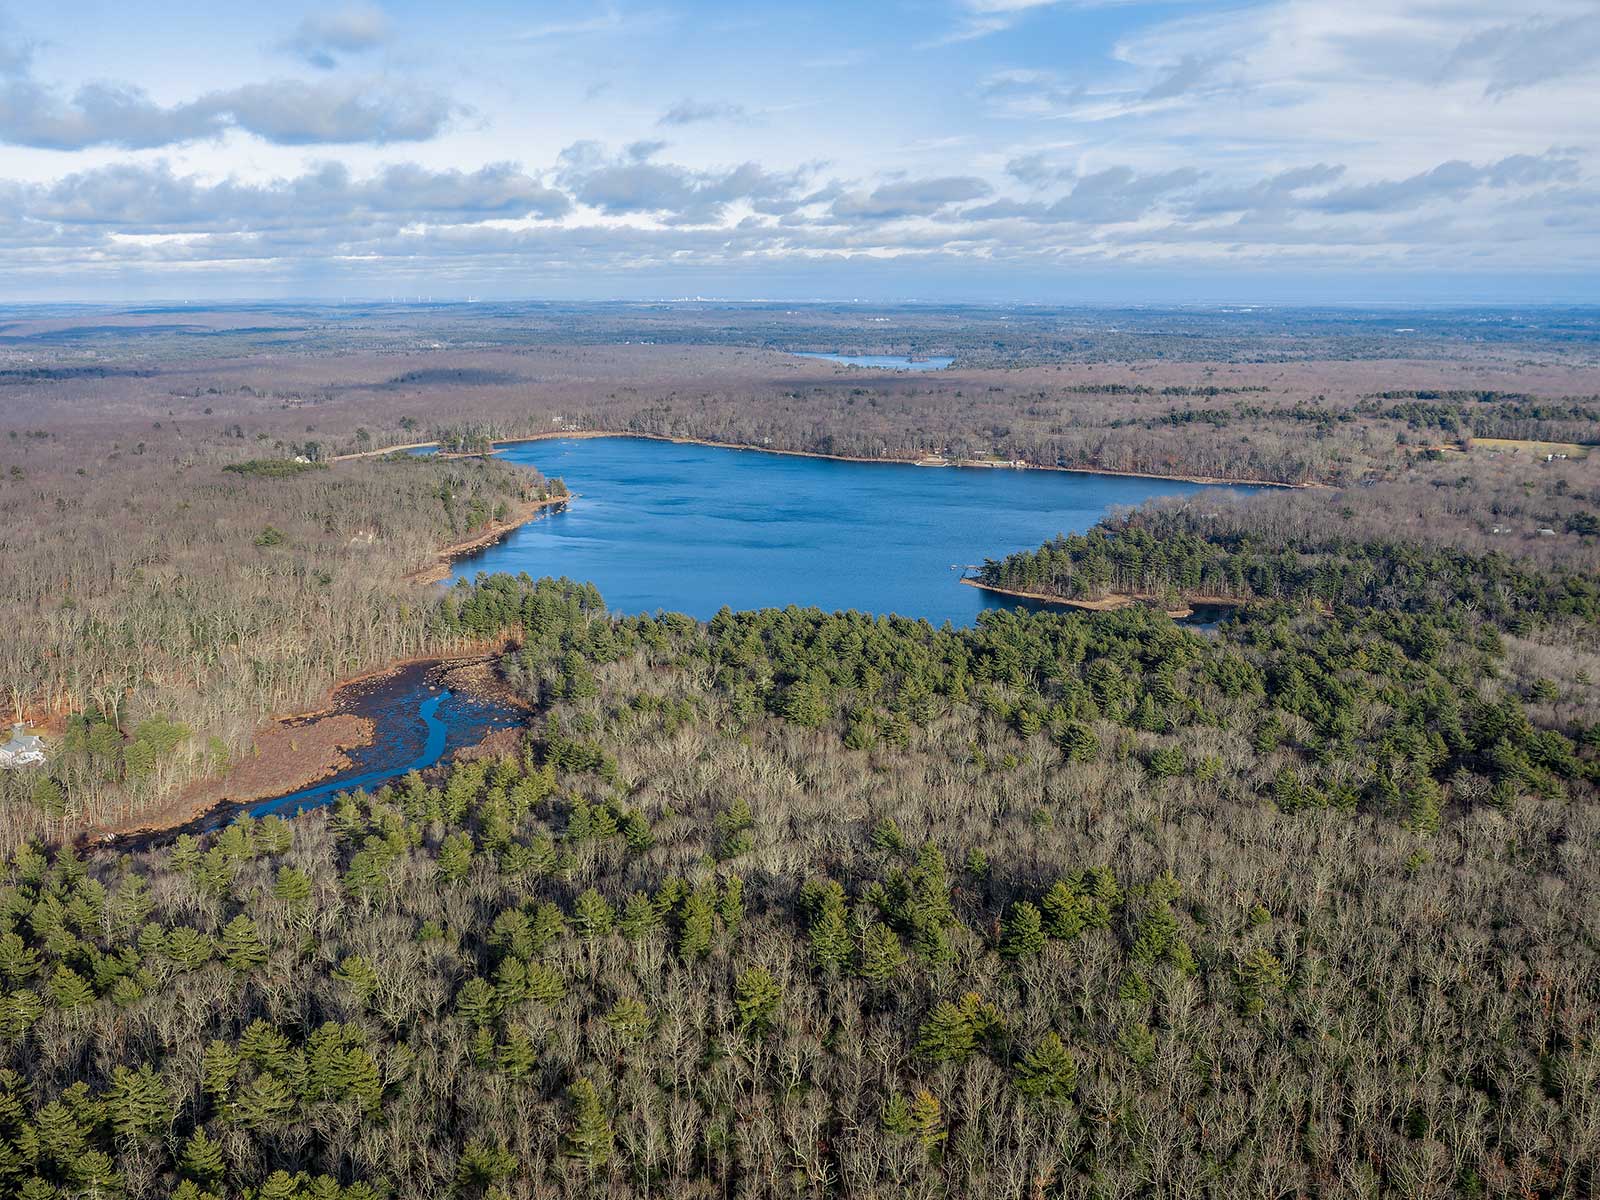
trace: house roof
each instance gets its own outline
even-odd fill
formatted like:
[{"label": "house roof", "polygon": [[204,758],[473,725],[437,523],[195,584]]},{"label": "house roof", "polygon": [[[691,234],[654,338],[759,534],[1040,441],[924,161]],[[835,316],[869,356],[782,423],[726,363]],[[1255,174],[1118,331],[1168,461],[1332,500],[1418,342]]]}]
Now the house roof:
[{"label": "house roof", "polygon": [[20,725],[13,728],[11,740],[0,747],[0,751],[16,754],[32,751],[42,751],[44,747],[44,739],[39,736],[25,733]]}]

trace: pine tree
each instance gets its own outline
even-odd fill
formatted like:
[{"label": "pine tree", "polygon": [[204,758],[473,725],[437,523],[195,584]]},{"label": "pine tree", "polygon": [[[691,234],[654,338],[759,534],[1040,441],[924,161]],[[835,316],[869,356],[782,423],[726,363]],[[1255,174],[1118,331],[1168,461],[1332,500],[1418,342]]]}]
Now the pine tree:
[{"label": "pine tree", "polygon": [[259,935],[254,921],[242,914],[232,919],[224,929],[219,945],[223,959],[231,969],[240,974],[248,973],[262,966],[267,961],[267,949]]},{"label": "pine tree", "polygon": [[1016,1086],[1023,1095],[1046,1103],[1062,1103],[1071,1098],[1077,1084],[1077,1064],[1057,1034],[1049,1032],[1039,1039],[1019,1063],[1016,1070]]},{"label": "pine tree", "polygon": [[937,1098],[926,1089],[921,1089],[914,1094],[909,1107],[909,1119],[912,1132],[919,1138],[924,1149],[932,1154],[946,1138],[941,1105]]},{"label": "pine tree", "polygon": [[496,1051],[496,1063],[500,1072],[513,1081],[523,1083],[530,1081],[537,1066],[537,1054],[530,1038],[522,1029],[513,1027]]},{"label": "pine tree", "polygon": [[64,1011],[71,1011],[83,1008],[94,1003],[95,995],[88,983],[67,965],[58,965],[49,982],[49,990],[56,1007]]},{"label": "pine tree", "polygon": [[611,905],[597,890],[590,888],[579,895],[575,903],[573,919],[573,928],[585,941],[594,941],[609,935],[613,927],[614,915]]},{"label": "pine tree", "polygon": [[1088,900],[1075,888],[1063,881],[1058,880],[1046,894],[1042,901],[1045,929],[1050,937],[1069,941],[1077,937],[1087,924]]},{"label": "pine tree", "polygon": [[281,866],[275,879],[273,892],[275,899],[285,903],[293,909],[298,909],[307,903],[311,894],[311,880],[305,873],[293,867]]},{"label": "pine tree", "polygon": [[376,991],[379,985],[379,979],[375,970],[368,959],[359,955],[349,955],[342,959],[338,967],[332,972],[332,976],[347,987],[358,1003],[365,1004]]},{"label": "pine tree", "polygon": [[909,1104],[904,1095],[899,1092],[893,1092],[885,1103],[880,1119],[881,1126],[887,1132],[903,1136],[911,1133],[913,1129]]},{"label": "pine tree", "polygon": [[743,894],[743,880],[738,874],[729,874],[724,881],[718,895],[717,911],[729,939],[736,938],[742,925],[745,913]]},{"label": "pine tree", "polygon": [[816,969],[825,972],[842,971],[849,963],[853,948],[843,890],[836,882],[830,881],[820,889],[808,935],[812,962]]},{"label": "pine tree", "polygon": [[90,1150],[75,1160],[67,1167],[66,1172],[74,1186],[74,1195],[89,1197],[110,1197],[122,1194],[124,1187],[124,1181],[110,1156],[99,1150]]},{"label": "pine tree", "polygon": [[759,1038],[765,1037],[772,1027],[772,1019],[782,1001],[783,990],[766,969],[756,966],[740,974],[736,981],[735,1007],[738,1015],[737,1022],[740,1029]]},{"label": "pine tree", "polygon": [[613,1134],[597,1092],[592,1082],[586,1078],[578,1078],[568,1090],[569,1122],[562,1149],[564,1155],[579,1162],[591,1173],[609,1162],[613,1146]]},{"label": "pine tree", "polygon": [[1019,901],[1013,905],[1004,924],[1000,951],[1003,957],[1015,960],[1035,957],[1043,950],[1046,940],[1039,908],[1027,901]]},{"label": "pine tree", "polygon": [[749,832],[754,824],[754,817],[747,801],[742,797],[737,797],[714,820],[714,855],[720,861],[726,861],[750,852],[753,848],[753,840]]},{"label": "pine tree", "polygon": [[1085,762],[1094,760],[1100,754],[1100,742],[1092,727],[1086,722],[1073,720],[1066,723],[1063,727],[1058,743],[1066,758],[1074,762]]},{"label": "pine tree", "polygon": [[255,1194],[255,1200],[301,1200],[302,1186],[307,1181],[304,1172],[298,1172],[292,1175],[287,1171],[280,1169],[271,1173],[263,1182]]},{"label": "pine tree", "polygon": [[474,853],[474,844],[471,834],[461,831],[446,837],[440,846],[437,863],[437,870],[440,879],[447,883],[454,883],[464,878],[470,869]]},{"label": "pine tree", "polygon": [[226,1164],[220,1143],[212,1138],[201,1127],[185,1142],[180,1159],[180,1168],[184,1176],[207,1188],[211,1188],[221,1183],[226,1171]]},{"label": "pine tree", "polygon": [[202,1091],[219,1106],[225,1105],[230,1097],[232,1087],[240,1069],[240,1057],[234,1047],[224,1041],[214,1039],[207,1046],[202,1056]]},{"label": "pine tree", "polygon": [[642,892],[634,892],[627,901],[618,922],[618,926],[624,937],[632,941],[641,941],[660,927],[661,919],[649,896]]},{"label": "pine tree", "polygon": [[187,925],[178,925],[166,934],[164,952],[171,961],[184,970],[195,970],[211,961],[215,951],[215,945],[210,937]]},{"label": "pine tree", "polygon": [[282,1030],[262,1019],[257,1018],[240,1035],[239,1046],[240,1059],[264,1070],[283,1074],[290,1072],[293,1056],[289,1040]]},{"label": "pine tree", "polygon": [[1286,973],[1280,961],[1266,947],[1256,947],[1240,960],[1235,972],[1242,1011],[1248,1016],[1256,1016],[1263,1012],[1268,1001],[1283,991],[1286,984]]},{"label": "pine tree", "polygon": [[925,1057],[934,1062],[950,1061],[959,1063],[971,1056],[977,1045],[977,1032],[967,1014],[954,1002],[944,1001],[939,1003],[919,1028],[918,1037],[918,1050]]},{"label": "pine tree", "polygon": [[1156,1050],[1156,1038],[1146,1025],[1136,1022],[1125,1022],[1120,1029],[1116,1041],[1119,1049],[1136,1065],[1143,1066],[1153,1062]]},{"label": "pine tree", "polygon": [[166,1086],[149,1064],[143,1064],[136,1072],[120,1065],[115,1068],[105,1099],[112,1128],[119,1137],[141,1140],[157,1137],[170,1125],[174,1117],[173,1103]]},{"label": "pine tree", "polygon": [[40,1158],[56,1167],[58,1171],[65,1172],[87,1152],[89,1132],[73,1115],[61,1101],[57,1100],[44,1105],[34,1117],[34,1136]]},{"label": "pine tree", "polygon": [[38,951],[31,947],[16,932],[7,932],[0,940],[0,975],[11,988],[19,987],[35,976],[42,968],[42,960]]},{"label": "pine tree", "polygon": [[608,1028],[626,1045],[636,1044],[647,1037],[653,1025],[651,1014],[643,1002],[636,997],[624,996],[618,1000],[605,1017]]},{"label": "pine tree", "polygon": [[690,961],[706,957],[710,953],[714,929],[714,914],[711,902],[703,889],[695,889],[684,902],[677,950],[683,959]]},{"label": "pine tree", "polygon": [[295,1096],[288,1084],[276,1075],[264,1072],[256,1075],[238,1089],[230,1109],[230,1116],[244,1128],[254,1133],[272,1132],[284,1126],[292,1116],[295,1108]]},{"label": "pine tree", "polygon": [[905,965],[906,958],[899,939],[893,930],[883,924],[873,923],[863,936],[861,951],[856,974],[872,983],[881,986],[896,978]]},{"label": "pine tree", "polygon": [[456,1012],[462,1019],[475,1026],[483,1027],[492,1023],[498,1012],[498,1001],[495,990],[486,980],[476,976],[467,980],[457,993]]},{"label": "pine tree", "polygon": [[471,1197],[484,1195],[500,1181],[510,1177],[517,1167],[517,1159],[502,1148],[475,1139],[467,1144],[458,1162],[454,1178],[454,1189],[458,1196]]}]

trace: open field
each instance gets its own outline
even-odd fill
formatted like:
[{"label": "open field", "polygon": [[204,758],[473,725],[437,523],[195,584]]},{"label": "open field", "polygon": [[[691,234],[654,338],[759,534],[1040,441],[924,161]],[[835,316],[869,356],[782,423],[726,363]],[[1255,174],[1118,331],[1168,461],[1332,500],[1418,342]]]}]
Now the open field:
[{"label": "open field", "polygon": [[1469,440],[1469,448],[1490,451],[1505,451],[1525,453],[1537,457],[1555,456],[1576,459],[1587,458],[1593,446],[1588,444],[1517,439],[1475,437]]}]

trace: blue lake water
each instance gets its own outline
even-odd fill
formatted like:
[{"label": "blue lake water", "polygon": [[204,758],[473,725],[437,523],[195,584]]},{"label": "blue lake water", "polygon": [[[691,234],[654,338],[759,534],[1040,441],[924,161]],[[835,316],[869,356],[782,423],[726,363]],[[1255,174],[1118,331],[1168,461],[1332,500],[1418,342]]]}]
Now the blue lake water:
[{"label": "blue lake water", "polygon": [[793,351],[794,356],[825,360],[849,366],[886,370],[919,372],[942,370],[952,365],[955,360],[951,357],[935,357],[913,358],[890,355],[846,355],[842,354]]},{"label": "blue lake water", "polygon": [[1116,506],[1133,506],[1154,497],[1191,494],[1208,486],[1172,481],[1048,471],[856,463],[620,437],[551,440],[507,445],[502,457],[562,478],[577,497],[569,507],[524,525],[500,542],[454,564],[456,579],[491,571],[567,577],[596,584],[611,611],[626,613],[678,611],[706,620],[724,606],[738,610],[791,605],[867,611],[970,624],[984,608],[1013,604],[959,583],[964,567],[1037,545],[1060,532],[1082,532]]}]

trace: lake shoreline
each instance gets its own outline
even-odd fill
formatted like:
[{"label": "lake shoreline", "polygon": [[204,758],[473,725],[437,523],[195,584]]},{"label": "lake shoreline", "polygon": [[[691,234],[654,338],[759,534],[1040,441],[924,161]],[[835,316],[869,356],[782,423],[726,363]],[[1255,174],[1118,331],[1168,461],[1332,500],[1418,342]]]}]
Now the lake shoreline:
[{"label": "lake shoreline", "polygon": [[470,538],[446,545],[436,550],[436,562],[431,566],[421,568],[404,576],[405,581],[420,585],[430,585],[444,582],[450,578],[454,562],[497,543],[548,510],[560,510],[574,498],[569,495],[522,503],[506,521],[494,523],[493,527]]},{"label": "lake shoreline", "polygon": [[[1158,598],[1152,595],[1137,593],[1112,593],[1098,600],[1073,599],[1054,595],[1007,588],[987,583],[972,577],[963,577],[959,583],[992,594],[1066,607],[1088,612],[1103,612],[1116,611],[1139,603],[1159,608]],[[1180,619],[1192,616],[1197,607],[1212,607],[1233,608],[1240,607],[1244,602],[1235,598],[1214,596],[1183,597],[1184,608],[1162,608],[1169,617]]]},{"label": "lake shoreline", "polygon": [[[1234,487],[1266,487],[1303,490],[1329,488],[1333,486],[1317,481],[1298,482],[1264,479],[1249,479],[1122,470],[1092,466],[1065,466],[1050,464],[1021,463],[1017,465],[1005,462],[971,459],[870,457],[768,447],[706,439],[623,430],[578,430],[543,433],[495,440],[494,453],[503,447],[555,440],[579,440],[609,438],[628,438],[675,444],[833,461],[870,464],[946,468],[1040,471],[1155,480]],[[411,444],[338,457],[335,461],[436,447],[437,442]]]}]

